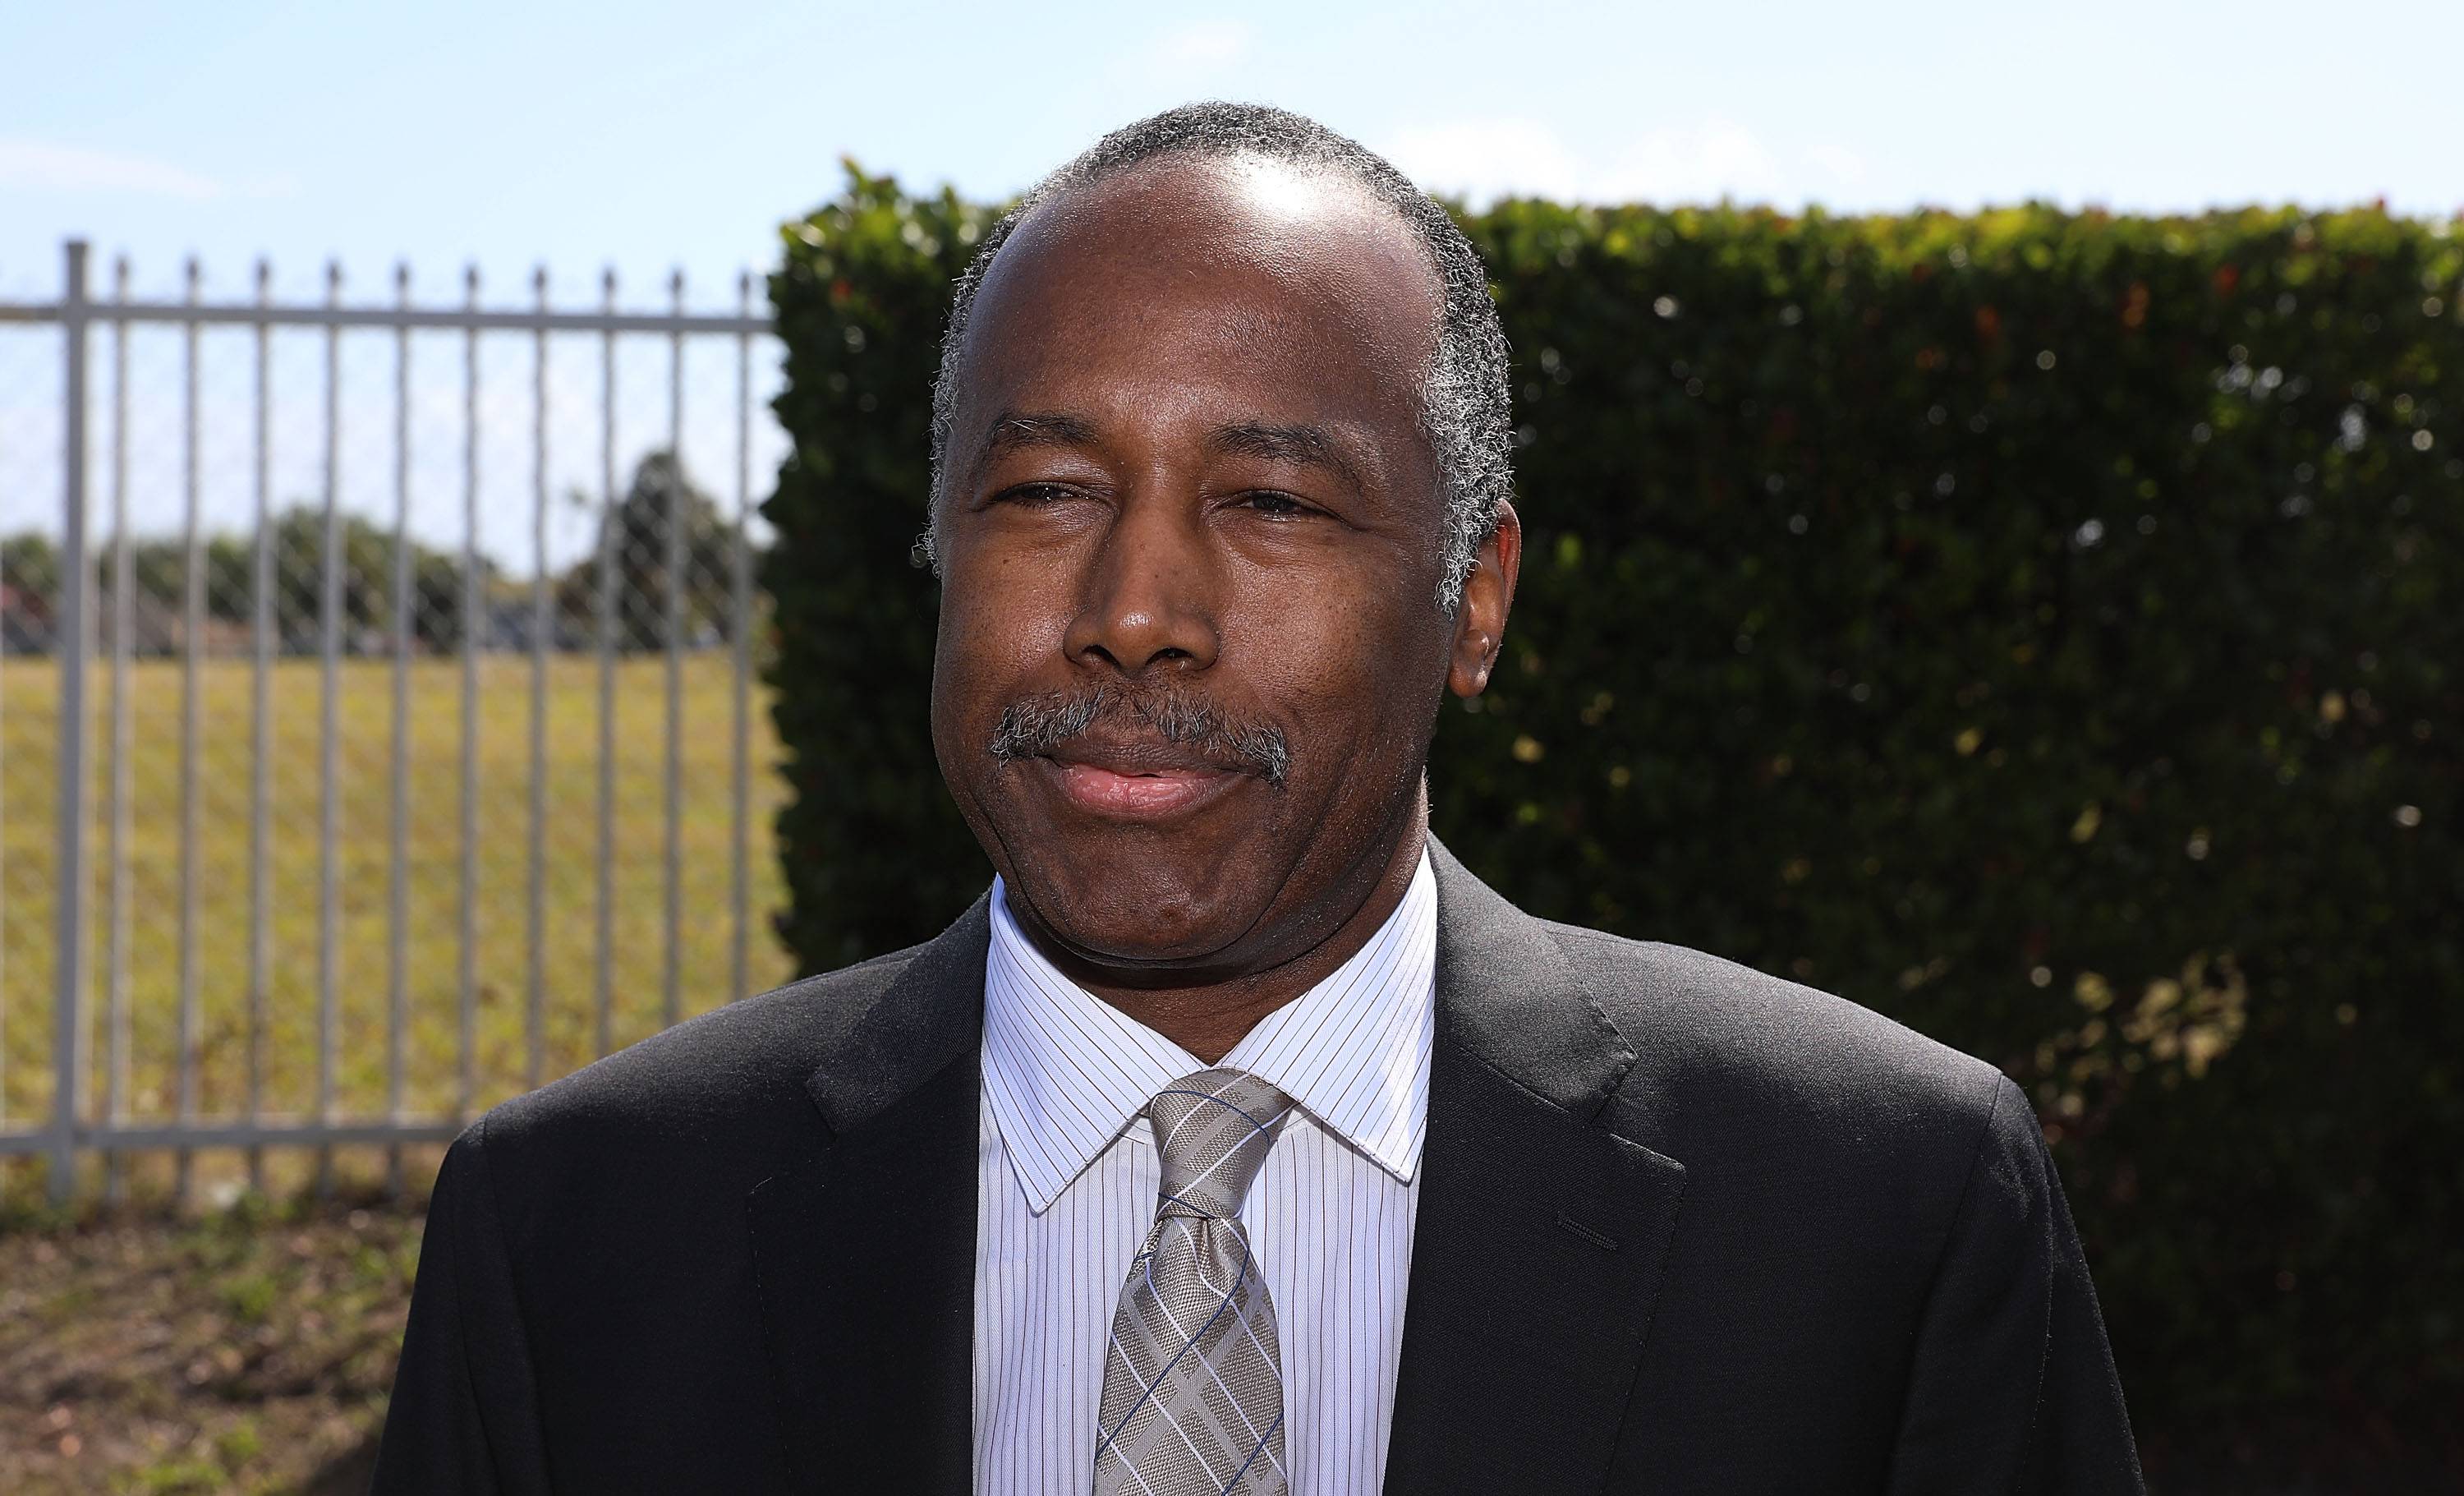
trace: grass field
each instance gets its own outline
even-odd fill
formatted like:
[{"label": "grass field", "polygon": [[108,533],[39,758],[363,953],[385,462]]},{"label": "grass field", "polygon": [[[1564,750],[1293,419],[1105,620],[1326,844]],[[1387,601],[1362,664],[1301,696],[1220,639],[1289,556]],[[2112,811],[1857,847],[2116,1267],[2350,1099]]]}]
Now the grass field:
[{"label": "grass field", "polygon": [[[48,1115],[55,971],[58,668],[49,659],[0,662],[0,1118],[21,1129]],[[389,661],[343,664],[336,702],[335,1112],[380,1115],[385,1107],[393,671]],[[404,1076],[407,1111],[442,1114],[454,1103],[460,959],[462,678],[457,661],[421,660],[409,667]],[[129,1014],[124,1110],[135,1118],[168,1118],[176,1108],[181,882],[181,671],[175,661],[140,661],[130,669],[125,959],[117,978]],[[315,660],[282,660],[271,671],[269,877],[263,913],[269,954],[262,1105],[268,1116],[312,1113],[319,1073],[320,676]],[[522,1089],[528,1051],[531,677],[526,656],[483,658],[477,704],[474,1108]],[[236,1116],[246,1103],[249,945],[250,669],[244,660],[211,660],[202,667],[194,927],[200,1115]],[[552,1079],[594,1058],[598,870],[599,683],[595,659],[559,656],[548,663],[542,958],[544,1075]],[[616,667],[611,1039],[619,1047],[660,1026],[665,939],[664,785],[665,662],[650,655]],[[731,665],[716,652],[687,657],[682,674],[680,999],[688,1016],[731,997]],[[791,971],[769,921],[783,897],[769,829],[782,793],[763,687],[751,686],[748,989],[772,986]],[[95,766],[92,1045],[95,1096],[106,1063],[114,960],[105,790],[112,781],[107,664],[93,675]],[[36,1182],[31,1159],[7,1170],[11,1194]],[[200,1155],[201,1177],[229,1177],[231,1161]],[[156,1160],[139,1177],[168,1177]]]}]

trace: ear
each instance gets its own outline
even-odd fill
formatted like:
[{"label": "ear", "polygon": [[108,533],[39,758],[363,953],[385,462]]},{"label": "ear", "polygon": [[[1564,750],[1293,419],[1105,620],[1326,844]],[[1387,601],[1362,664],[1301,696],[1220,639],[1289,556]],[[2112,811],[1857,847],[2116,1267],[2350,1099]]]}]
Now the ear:
[{"label": "ear", "polygon": [[1485,690],[1500,650],[1519,572],[1521,535],[1519,517],[1510,503],[1501,499],[1495,526],[1480,547],[1458,608],[1448,685],[1458,696],[1474,697]]}]

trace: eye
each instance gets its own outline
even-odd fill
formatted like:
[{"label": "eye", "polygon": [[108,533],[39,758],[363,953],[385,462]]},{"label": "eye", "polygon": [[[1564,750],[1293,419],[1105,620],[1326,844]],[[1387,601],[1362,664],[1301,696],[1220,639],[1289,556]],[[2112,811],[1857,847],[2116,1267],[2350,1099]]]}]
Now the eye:
[{"label": "eye", "polygon": [[1076,496],[1077,491],[1065,485],[1046,482],[1032,482],[1015,486],[996,494],[993,498],[994,503],[1016,503],[1030,507],[1040,507]]},{"label": "eye", "polygon": [[1275,491],[1253,491],[1241,495],[1236,502],[1238,507],[1245,507],[1270,517],[1281,518],[1299,517],[1310,512],[1308,506],[1292,495]]}]

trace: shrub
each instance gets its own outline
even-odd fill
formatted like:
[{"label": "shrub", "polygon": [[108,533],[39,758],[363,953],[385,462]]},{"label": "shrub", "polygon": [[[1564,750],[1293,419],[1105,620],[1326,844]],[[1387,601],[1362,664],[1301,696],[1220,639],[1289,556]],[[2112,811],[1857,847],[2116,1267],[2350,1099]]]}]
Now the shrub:
[{"label": "shrub", "polygon": [[929,479],[930,394],[950,288],[992,216],[950,195],[919,200],[849,166],[846,192],[803,222],[786,227],[784,267],[770,280],[787,374],[776,409],[793,444],[764,512],[777,535],[760,566],[778,629],[774,710],[792,795],[777,824],[790,903],[780,932],[807,971],[833,968],[930,936],[976,897],[989,877],[982,858],[941,786],[929,735],[928,701],[937,592],[912,550],[923,528]]},{"label": "shrub", "polygon": [[[1447,714],[1431,770],[1436,829],[1472,866],[1533,913],[1705,948],[1847,996],[2001,1065],[2031,1090],[2058,1152],[2138,1411],[2168,1419],[2300,1399],[2346,1409],[2432,1405],[2464,1387],[2464,247],[2454,229],[2358,212],[2242,211],[2162,220],[2026,209],[1852,219],[1748,210],[1578,209],[1526,200],[1469,216],[1513,343],[1526,565],[1503,667],[1488,695]],[[981,888],[987,869],[938,784],[925,724],[935,593],[908,552],[924,517],[930,384],[948,291],[989,213],[854,173],[844,196],[789,230],[774,294],[790,356],[781,414],[797,444],[768,512],[781,536],[766,571],[781,623],[780,722],[798,796],[780,823],[794,904],[783,932],[808,967],[827,967],[929,935]]]}]

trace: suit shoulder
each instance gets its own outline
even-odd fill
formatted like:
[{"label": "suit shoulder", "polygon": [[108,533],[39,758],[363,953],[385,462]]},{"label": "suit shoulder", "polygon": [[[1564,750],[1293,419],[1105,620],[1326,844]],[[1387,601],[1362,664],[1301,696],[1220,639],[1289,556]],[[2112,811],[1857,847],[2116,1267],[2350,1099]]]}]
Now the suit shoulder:
[{"label": "suit shoulder", "polygon": [[1765,1122],[1793,1116],[1813,1127],[1845,1126],[1862,1135],[1877,1127],[1917,1125],[1977,1139],[2010,1083],[1997,1068],[1859,1004],[1697,950],[1550,922],[1545,926],[1639,1059],[1623,1089],[1655,1088],[1682,1096],[1697,1111],[1732,1112]]},{"label": "suit shoulder", "polygon": [[665,1137],[681,1139],[725,1132],[768,1110],[804,1105],[802,1084],[834,1038],[858,1022],[923,947],[917,946],[800,980],[713,1009],[613,1052],[564,1077],[495,1107],[477,1123],[491,1150],[550,1143],[580,1133],[600,1142]]}]

